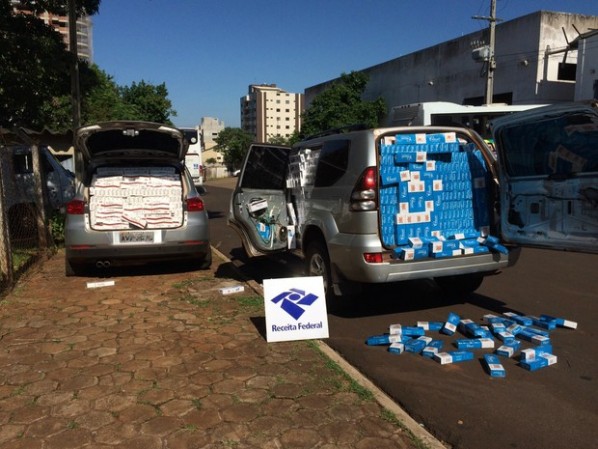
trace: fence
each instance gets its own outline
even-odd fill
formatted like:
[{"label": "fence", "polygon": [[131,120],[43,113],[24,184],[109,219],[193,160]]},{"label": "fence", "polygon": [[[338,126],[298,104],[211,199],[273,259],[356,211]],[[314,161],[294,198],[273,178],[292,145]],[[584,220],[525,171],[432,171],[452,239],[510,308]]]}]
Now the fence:
[{"label": "fence", "polygon": [[25,271],[33,264],[55,250],[59,234],[51,231],[57,227],[61,227],[63,216],[51,206],[46,177],[43,170],[38,146],[14,145],[6,146],[0,145],[0,223],[2,231],[0,238],[0,297],[10,290]]}]

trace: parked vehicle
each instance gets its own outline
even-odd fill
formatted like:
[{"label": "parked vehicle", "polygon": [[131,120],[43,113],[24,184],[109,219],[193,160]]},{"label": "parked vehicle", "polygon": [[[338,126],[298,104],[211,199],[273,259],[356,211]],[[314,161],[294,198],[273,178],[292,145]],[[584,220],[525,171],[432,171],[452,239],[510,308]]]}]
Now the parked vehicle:
[{"label": "parked vehicle", "polygon": [[189,146],[184,159],[185,164],[190,173],[194,183],[197,186],[202,186],[204,179],[204,168],[202,160],[202,150],[199,130],[195,128],[182,128],[185,138]]},{"label": "parked vehicle", "polygon": [[207,211],[188,171],[183,164],[186,148],[182,131],[172,127],[147,122],[122,121],[101,123],[80,128],[76,131],[76,150],[82,152],[85,167],[76,197],[68,203],[65,230],[65,273],[73,276],[86,266],[104,267],[127,264],[144,264],[149,262],[170,260],[191,262],[201,268],[207,268],[212,264]]},{"label": "parked vehicle", "polygon": [[[3,200],[8,219],[11,234],[15,235],[16,230],[35,226],[36,214],[35,181],[31,147],[27,145],[12,145],[0,148],[3,188],[4,196]],[[75,191],[75,178],[73,173],[63,167],[54,156],[47,146],[38,146],[41,170],[40,177],[46,188],[42,189],[47,215],[64,207],[67,201],[73,198]]]},{"label": "parked vehicle", "polygon": [[[534,110],[523,117],[524,124],[519,124],[515,115],[506,118],[496,128],[500,159],[507,169],[503,171],[481,136],[471,129],[447,127],[401,127],[361,130],[323,135],[298,143],[292,148],[255,143],[248,152],[236,187],[231,197],[228,222],[239,234],[249,257],[295,250],[304,257],[306,274],[323,276],[326,289],[337,294],[356,293],[363,284],[432,278],[449,294],[466,294],[477,289],[486,275],[494,274],[516,263],[520,244],[596,251],[598,247],[598,203],[596,199],[598,116],[594,110],[577,108],[562,112],[557,118],[548,118],[551,110]],[[529,153],[532,135],[539,139],[545,132],[559,131],[561,138],[570,123],[586,124],[572,128],[569,140],[545,142],[542,155],[563,154],[568,158],[582,157],[585,162],[557,176],[547,171],[537,174],[510,168],[508,161],[515,155],[522,162],[532,162],[521,155]],[[559,149],[564,143],[572,154]]]}]

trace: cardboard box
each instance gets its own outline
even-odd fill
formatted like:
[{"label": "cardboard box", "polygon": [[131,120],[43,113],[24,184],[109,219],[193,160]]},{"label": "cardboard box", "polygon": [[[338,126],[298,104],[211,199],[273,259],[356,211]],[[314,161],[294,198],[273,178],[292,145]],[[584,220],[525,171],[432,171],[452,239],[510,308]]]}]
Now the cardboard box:
[{"label": "cardboard box", "polygon": [[415,326],[403,326],[400,324],[393,324],[389,326],[389,330],[390,334],[397,334],[409,336],[421,336],[425,335],[425,330],[423,327]]},{"label": "cardboard box", "polygon": [[430,358],[434,357],[439,351],[443,346],[443,341],[439,340],[432,340],[422,351],[422,356]]},{"label": "cardboard box", "polygon": [[562,327],[573,329],[577,329],[577,322],[572,321],[564,319],[564,318],[555,317],[548,315],[543,314],[539,316],[541,319],[550,320],[554,320],[557,326]]},{"label": "cardboard box", "polygon": [[517,336],[521,339],[540,346],[543,345],[549,345],[551,342],[550,338],[530,332],[527,330],[522,330]]},{"label": "cardboard box", "polygon": [[521,351],[520,360],[522,361],[529,362],[535,360],[542,354],[552,354],[552,345],[548,344],[546,345],[538,346],[534,348],[528,348]]},{"label": "cardboard box", "polygon": [[501,356],[510,358],[514,356],[517,351],[519,350],[521,343],[517,340],[516,340],[511,344],[506,344],[502,345],[498,348],[495,350],[495,354]]},{"label": "cardboard box", "polygon": [[395,354],[402,354],[405,350],[405,345],[402,343],[398,342],[394,342],[389,346],[388,351]]},{"label": "cardboard box", "polygon": [[530,326],[534,323],[530,317],[519,315],[513,312],[505,312],[504,315],[506,316],[510,319],[521,325],[526,326]]},{"label": "cardboard box", "polygon": [[389,345],[393,343],[403,343],[411,338],[409,337],[405,337],[401,334],[383,334],[381,335],[377,335],[371,336],[366,339],[366,345],[372,346]]},{"label": "cardboard box", "polygon": [[417,338],[410,340],[405,343],[405,351],[415,353],[421,353],[426,346],[432,341],[432,337],[421,336]]},{"label": "cardboard box", "polygon": [[416,324],[417,326],[429,331],[440,331],[445,323],[439,322],[419,321]]}]

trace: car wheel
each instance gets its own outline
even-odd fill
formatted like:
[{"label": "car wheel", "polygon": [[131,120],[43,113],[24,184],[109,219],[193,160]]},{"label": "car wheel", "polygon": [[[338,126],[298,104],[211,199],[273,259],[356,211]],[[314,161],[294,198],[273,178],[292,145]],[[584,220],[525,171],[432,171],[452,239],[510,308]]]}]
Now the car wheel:
[{"label": "car wheel", "polygon": [[211,251],[207,253],[199,265],[199,269],[202,270],[206,270],[210,268],[212,263],[212,256]]},{"label": "car wheel", "polygon": [[326,296],[331,295],[332,291],[330,262],[328,253],[323,243],[317,241],[309,244],[305,256],[305,271],[308,276],[322,276],[324,284],[324,288]]},{"label": "car wheel", "polygon": [[439,277],[434,279],[436,283],[448,297],[459,297],[468,296],[480,287],[483,281],[484,276],[481,274],[468,274],[462,275]]}]

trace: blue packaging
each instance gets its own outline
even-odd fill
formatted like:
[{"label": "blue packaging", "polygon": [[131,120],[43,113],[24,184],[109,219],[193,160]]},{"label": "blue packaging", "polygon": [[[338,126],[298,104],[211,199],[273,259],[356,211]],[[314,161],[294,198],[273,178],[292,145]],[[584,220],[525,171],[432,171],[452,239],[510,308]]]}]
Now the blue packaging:
[{"label": "blue packaging", "polygon": [[454,334],[461,319],[460,318],[457,314],[450,312],[448,316],[447,320],[441,330],[441,332],[448,335],[452,335]]},{"label": "blue packaging", "polygon": [[405,349],[405,347],[404,343],[396,342],[394,342],[389,346],[388,351],[392,353],[399,354],[403,353]]},{"label": "blue packaging", "polygon": [[554,317],[549,315],[541,314],[540,318],[545,320],[550,321],[554,320],[557,326],[562,327],[573,329],[577,329],[577,322],[572,321],[564,319],[565,318]]},{"label": "blue packaging", "polygon": [[514,355],[519,349],[522,343],[518,340],[516,340],[510,344],[505,344],[496,349],[495,352],[497,355],[510,358],[514,356]]},{"label": "blue packaging", "polygon": [[458,339],[453,342],[457,349],[479,349],[494,348],[494,340],[487,338],[474,338],[470,339]]},{"label": "blue packaging", "polygon": [[419,321],[416,323],[417,327],[421,327],[425,330],[434,331],[440,331],[445,323],[439,322]]},{"label": "blue packaging", "polygon": [[517,323],[522,325],[525,326],[530,326],[534,323],[530,317],[519,315],[513,312],[506,312],[503,314]]},{"label": "blue packaging", "polygon": [[504,343],[509,345],[513,343],[516,340],[514,335],[511,333],[505,330],[506,331],[499,331],[495,333],[495,336]]},{"label": "blue packaging", "polygon": [[397,342],[403,342],[402,335],[398,334],[392,334],[394,335],[386,334],[371,336],[366,339],[366,344],[372,346],[384,345],[388,345]]},{"label": "blue packaging", "polygon": [[522,330],[517,336],[521,339],[540,346],[542,345],[546,345],[551,343],[550,338],[545,336],[536,334],[527,330]]},{"label": "blue packaging", "polygon": [[488,371],[491,377],[498,377],[503,378],[506,376],[506,372],[498,357],[493,354],[484,354],[484,359],[487,371]]},{"label": "blue packaging", "polygon": [[526,361],[520,361],[520,366],[530,371],[534,371],[557,363],[557,356],[552,354],[543,353],[539,355],[536,359],[528,362]]},{"label": "blue packaging", "polygon": [[421,336],[425,335],[425,330],[423,327],[415,326],[403,326],[399,324],[394,324],[389,326],[390,334],[398,334],[408,336]]},{"label": "blue packaging", "polygon": [[528,348],[521,351],[520,360],[528,362],[537,359],[539,355],[544,354],[552,354],[552,345],[546,344],[547,345],[538,346],[534,348]]},{"label": "blue packaging", "polygon": [[443,344],[444,343],[440,340],[432,340],[422,351],[422,356],[429,357],[427,358],[432,358],[434,355],[438,353],[441,348],[442,350]]},{"label": "blue packaging", "polygon": [[530,316],[531,323],[530,324],[540,328],[548,330],[555,330],[557,325],[555,320],[545,320],[535,316]]},{"label": "blue packaging", "polygon": [[426,346],[432,341],[432,337],[421,336],[416,339],[412,339],[405,343],[405,351],[415,353],[421,353]]},{"label": "blue packaging", "polygon": [[441,352],[434,355],[433,359],[441,364],[441,365],[473,360],[474,356],[473,352],[467,351],[450,351],[446,352]]}]

